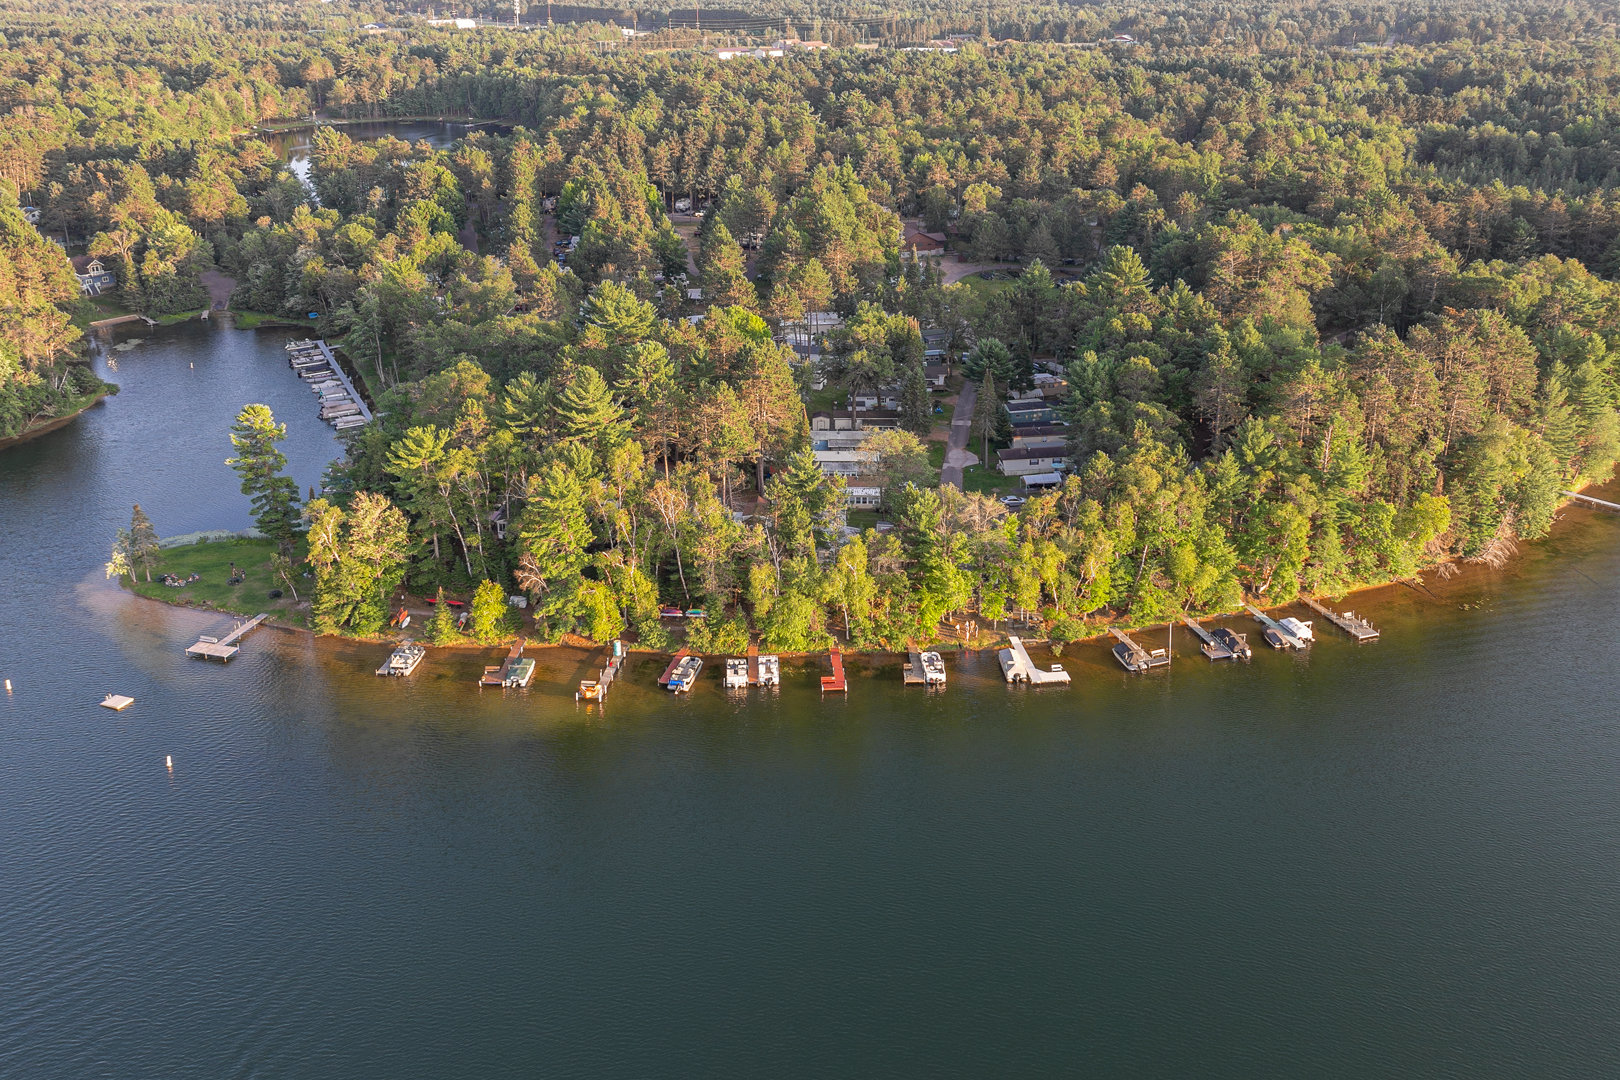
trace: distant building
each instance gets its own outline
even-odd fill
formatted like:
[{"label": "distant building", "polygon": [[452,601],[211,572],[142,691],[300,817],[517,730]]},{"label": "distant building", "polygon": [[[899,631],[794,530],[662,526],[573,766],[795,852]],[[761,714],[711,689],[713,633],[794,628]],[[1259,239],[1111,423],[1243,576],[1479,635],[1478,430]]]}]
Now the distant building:
[{"label": "distant building", "polygon": [[1001,449],[997,451],[998,467],[1003,476],[1023,476],[1064,470],[1068,465],[1068,456],[1065,448],[1059,447],[1034,447]]},{"label": "distant building", "polygon": [[841,410],[818,411],[810,415],[812,439],[819,437],[817,433],[824,432],[857,431],[899,427],[899,419],[897,411],[872,409],[859,411]]},{"label": "distant building", "polygon": [[1027,424],[1014,427],[1011,446],[1015,449],[1064,447],[1070,434],[1067,424],[1055,423],[1053,424]]},{"label": "distant building", "polygon": [[944,233],[934,233],[922,231],[907,225],[902,245],[905,249],[920,257],[943,257],[945,253],[946,238]]},{"label": "distant building", "polygon": [[42,217],[42,213],[39,208],[31,206],[21,208],[25,221],[29,224],[38,225]]},{"label": "distant building", "polygon": [[943,391],[946,387],[946,381],[950,371],[949,364],[925,364],[924,369],[925,380],[929,386],[931,391]]},{"label": "distant building", "polygon": [[857,476],[847,480],[845,485],[846,499],[846,509],[877,509],[881,503],[883,488],[878,480],[868,477]]},{"label": "distant building", "polygon": [[1035,401],[1017,401],[1009,402],[1006,407],[1013,424],[1048,424],[1056,419],[1051,403],[1043,399]]},{"label": "distant building", "polygon": [[94,297],[116,290],[116,277],[99,259],[88,255],[82,255],[70,259],[84,295]]},{"label": "distant building", "polygon": [[457,29],[476,29],[478,25],[476,19],[462,18],[453,18],[451,19],[436,19],[428,20],[428,24],[432,26],[445,26]]}]

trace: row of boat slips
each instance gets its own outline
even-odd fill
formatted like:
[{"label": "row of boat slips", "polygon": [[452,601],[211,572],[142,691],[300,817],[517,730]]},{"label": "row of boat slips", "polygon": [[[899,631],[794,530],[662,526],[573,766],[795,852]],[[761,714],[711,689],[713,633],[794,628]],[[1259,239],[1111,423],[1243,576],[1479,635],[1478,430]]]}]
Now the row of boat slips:
[{"label": "row of boat slips", "polygon": [[286,343],[290,364],[318,398],[320,418],[341,432],[364,426],[371,421],[372,415],[324,340],[305,340]]}]

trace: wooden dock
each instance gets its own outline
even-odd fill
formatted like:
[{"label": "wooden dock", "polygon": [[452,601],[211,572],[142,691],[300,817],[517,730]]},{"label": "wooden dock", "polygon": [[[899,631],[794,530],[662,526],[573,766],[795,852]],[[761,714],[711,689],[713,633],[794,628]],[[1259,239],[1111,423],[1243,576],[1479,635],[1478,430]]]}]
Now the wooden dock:
[{"label": "wooden dock", "polygon": [[821,677],[820,683],[822,692],[847,692],[847,681],[844,670],[841,651],[835,646],[828,652],[834,675]]},{"label": "wooden dock", "polygon": [[1253,605],[1245,604],[1245,608],[1266,628],[1275,632],[1283,642],[1284,647],[1302,649],[1306,647],[1306,643],[1292,633],[1278,621],[1268,616]]},{"label": "wooden dock", "polygon": [[1181,622],[1201,640],[1201,651],[1211,660],[1233,659],[1234,652],[1193,619],[1184,616]]},{"label": "wooden dock", "polygon": [[1044,671],[1034,664],[1020,638],[1009,636],[1009,648],[999,650],[998,659],[1008,683],[1023,682],[1030,685],[1053,684],[1068,684],[1071,676],[1059,665],[1053,665],[1051,671]]},{"label": "wooden dock", "polygon": [[920,651],[916,650],[909,650],[908,661],[903,668],[903,681],[905,685],[926,685],[926,677]]},{"label": "wooden dock", "polygon": [[512,667],[521,657],[525,644],[525,639],[519,638],[509,651],[507,656],[499,666],[486,666],[480,682],[480,686],[505,686]]},{"label": "wooden dock", "polygon": [[240,651],[235,643],[246,634],[268,618],[268,613],[261,613],[245,623],[241,624],[223,638],[217,638],[210,636],[200,636],[198,642],[185,650],[187,656],[206,658],[216,658],[226,662]]},{"label": "wooden dock", "polygon": [[759,654],[757,644],[751,643],[746,651],[747,667],[747,682],[749,686],[759,686]]},{"label": "wooden dock", "polygon": [[363,399],[341,367],[329,345],[323,340],[307,339],[286,344],[290,364],[318,395],[320,403],[320,418],[341,431],[370,423],[373,418]]},{"label": "wooden dock", "polygon": [[1379,637],[1379,633],[1370,623],[1351,612],[1335,613],[1316,601],[1304,597],[1303,602],[1313,610],[1353,637],[1357,642],[1373,640]]},{"label": "wooden dock", "polygon": [[684,646],[675,653],[667,667],[658,680],[658,685],[667,687],[669,682],[681,660],[690,654],[690,650]]},{"label": "wooden dock", "polygon": [[1121,643],[1115,646],[1113,653],[1122,665],[1133,672],[1142,672],[1158,666],[1168,665],[1171,661],[1168,649],[1146,649],[1118,628],[1110,628],[1110,632]]}]

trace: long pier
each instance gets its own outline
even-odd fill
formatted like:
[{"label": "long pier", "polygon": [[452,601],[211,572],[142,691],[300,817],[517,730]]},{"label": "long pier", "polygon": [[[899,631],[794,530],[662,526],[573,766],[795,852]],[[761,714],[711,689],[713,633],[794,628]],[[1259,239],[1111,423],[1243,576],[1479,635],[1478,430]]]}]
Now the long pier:
[{"label": "long pier", "polygon": [[1188,617],[1183,617],[1181,622],[1201,640],[1201,651],[1212,660],[1232,659],[1235,655],[1232,650],[1222,643],[1211,633],[1194,620]]},{"label": "long pier", "polygon": [[320,400],[320,418],[330,423],[340,431],[370,423],[373,418],[363,399],[341,367],[329,345],[321,338],[288,343],[289,362],[303,379],[311,383]]},{"label": "long pier", "polygon": [[910,650],[908,654],[908,660],[903,669],[903,681],[905,685],[926,685],[926,676],[924,671],[920,650]]},{"label": "long pier", "polygon": [[1379,638],[1379,632],[1370,623],[1351,612],[1336,613],[1314,600],[1305,597],[1302,602],[1360,642]]},{"label": "long pier", "polygon": [[1278,622],[1265,614],[1253,605],[1245,604],[1244,606],[1263,626],[1276,632],[1287,647],[1301,649],[1306,647],[1305,643]]},{"label": "long pier", "polygon": [[1620,512],[1620,504],[1606,501],[1571,491],[1561,491],[1562,495],[1596,507],[1614,512]]},{"label": "long pier", "polygon": [[1023,682],[1030,685],[1049,684],[1068,684],[1071,676],[1059,665],[1054,665],[1051,671],[1043,671],[1034,664],[1020,638],[1009,636],[1009,647],[998,652],[998,660],[1008,683]]},{"label": "long pier", "polygon": [[268,613],[261,613],[245,623],[239,625],[222,639],[204,635],[199,637],[198,642],[185,650],[186,655],[204,658],[216,658],[226,662],[240,651],[235,643],[246,634],[268,618]]}]

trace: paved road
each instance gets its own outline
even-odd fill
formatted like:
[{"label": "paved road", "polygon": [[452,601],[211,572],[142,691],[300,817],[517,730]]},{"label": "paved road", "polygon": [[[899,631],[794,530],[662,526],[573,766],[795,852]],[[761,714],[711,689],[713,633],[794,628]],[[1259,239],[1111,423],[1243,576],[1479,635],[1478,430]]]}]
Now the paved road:
[{"label": "paved road", "polygon": [[948,438],[947,451],[941,474],[941,485],[948,484],[963,489],[963,467],[979,463],[978,457],[966,450],[971,428],[971,420],[976,403],[977,386],[970,381],[965,382],[959,393]]}]

